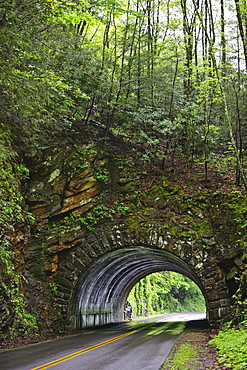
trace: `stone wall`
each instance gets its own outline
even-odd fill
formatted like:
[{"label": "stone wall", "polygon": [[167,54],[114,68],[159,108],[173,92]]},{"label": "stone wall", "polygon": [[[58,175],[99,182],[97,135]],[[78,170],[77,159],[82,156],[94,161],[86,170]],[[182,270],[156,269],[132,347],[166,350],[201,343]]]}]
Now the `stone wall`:
[{"label": "stone wall", "polygon": [[[72,316],[80,316],[81,309],[95,316],[106,308],[100,299],[96,303],[95,312],[91,312],[92,306],[83,304],[84,275],[103,260],[110,259],[114,251],[118,251],[116,261],[124,251],[136,249],[136,255],[131,253],[124,263],[127,278],[124,293],[117,301],[116,310],[120,310],[129,288],[143,275],[167,268],[166,256],[173,256],[177,263],[173,261],[172,268],[190,276],[201,288],[205,296],[208,307],[208,316],[212,324],[216,325],[228,317],[231,297],[238,287],[236,278],[243,265],[241,259],[242,252],[238,242],[236,227],[230,210],[226,211],[222,205],[228,196],[219,193],[189,194],[175,181],[163,171],[156,169],[150,171],[136,162],[131,155],[126,156],[122,144],[113,140],[102,150],[96,145],[80,139],[76,141],[65,140],[55,147],[40,153],[27,162],[31,174],[27,194],[27,202],[29,209],[36,217],[36,222],[32,229],[25,256],[25,288],[27,303],[30,313],[38,315],[40,330],[65,330],[73,321]],[[147,258],[148,267],[141,270],[135,269],[130,273],[128,269],[131,259],[139,258],[138,247],[154,253],[161,250],[159,257],[155,257],[152,265],[152,257]],[[120,315],[109,314],[105,320],[102,313],[101,318],[94,321],[101,323],[119,319]],[[102,296],[107,296],[107,283]],[[111,298],[116,301],[117,289]],[[78,292],[80,296],[79,303],[75,297]],[[94,322],[90,317],[88,323]],[[102,280],[107,281],[106,275]]]}]

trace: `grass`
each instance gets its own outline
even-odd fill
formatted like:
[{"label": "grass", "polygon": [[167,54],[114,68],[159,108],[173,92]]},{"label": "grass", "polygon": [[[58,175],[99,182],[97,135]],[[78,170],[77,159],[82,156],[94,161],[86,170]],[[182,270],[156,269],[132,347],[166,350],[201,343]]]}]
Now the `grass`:
[{"label": "grass", "polygon": [[190,370],[191,368],[191,362],[193,362],[197,359],[198,355],[198,352],[192,345],[188,344],[182,344],[177,350],[172,360],[169,360],[169,364],[167,363],[166,362],[163,368],[164,369],[168,368],[165,366],[169,365],[169,369],[172,370]]},{"label": "grass", "polygon": [[192,329],[186,329],[175,344],[163,365],[162,370],[196,370],[200,369],[209,370],[223,369],[217,366],[217,357],[215,348],[212,344],[208,344],[211,337],[210,331],[207,329],[201,330],[203,329],[190,328]]}]

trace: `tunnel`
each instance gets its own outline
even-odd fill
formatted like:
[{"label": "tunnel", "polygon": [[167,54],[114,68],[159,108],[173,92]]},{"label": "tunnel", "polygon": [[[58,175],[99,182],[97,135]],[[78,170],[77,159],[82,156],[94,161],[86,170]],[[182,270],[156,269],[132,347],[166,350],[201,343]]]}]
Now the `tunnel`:
[{"label": "tunnel", "polygon": [[70,300],[69,311],[70,328],[77,329],[119,322],[123,321],[125,301],[132,287],[142,278],[152,273],[165,270],[177,272],[186,276],[196,283],[200,288],[205,299],[206,307],[208,304],[206,294],[200,280],[188,265],[178,257],[169,252],[162,250],[139,246],[115,250],[106,254],[92,264],[79,278]]}]

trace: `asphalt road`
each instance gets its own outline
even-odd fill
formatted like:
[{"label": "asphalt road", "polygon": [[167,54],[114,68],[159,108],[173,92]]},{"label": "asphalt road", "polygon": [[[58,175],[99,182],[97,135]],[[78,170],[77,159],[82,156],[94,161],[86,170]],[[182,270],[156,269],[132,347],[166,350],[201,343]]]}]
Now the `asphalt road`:
[{"label": "asphalt road", "polygon": [[158,316],[144,320],[123,323],[116,325],[109,325],[89,330],[84,330],[79,334],[55,340],[27,346],[27,347],[4,351],[0,352],[0,370],[42,370],[47,369],[58,370],[126,370],[159,370],[185,326],[187,321],[205,319],[205,313],[180,313],[178,314],[170,314]]}]

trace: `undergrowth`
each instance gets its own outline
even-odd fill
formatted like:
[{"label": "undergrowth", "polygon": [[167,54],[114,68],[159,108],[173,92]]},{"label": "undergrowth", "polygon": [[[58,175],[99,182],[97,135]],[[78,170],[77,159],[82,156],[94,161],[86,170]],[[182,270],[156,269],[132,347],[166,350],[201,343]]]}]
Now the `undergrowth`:
[{"label": "undergrowth", "polygon": [[218,360],[219,364],[223,365],[225,369],[229,368],[233,370],[247,370],[247,321],[244,321],[239,329],[231,328],[225,331],[221,331],[209,342],[217,348],[219,355]]}]

